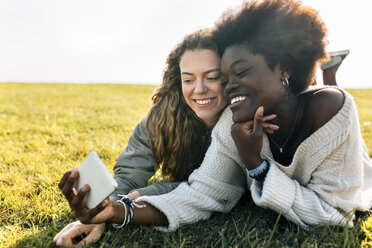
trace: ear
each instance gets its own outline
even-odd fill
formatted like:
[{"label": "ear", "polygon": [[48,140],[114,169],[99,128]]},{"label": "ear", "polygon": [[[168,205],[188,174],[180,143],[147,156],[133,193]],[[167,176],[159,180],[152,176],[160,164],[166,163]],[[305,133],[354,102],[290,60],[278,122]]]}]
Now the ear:
[{"label": "ear", "polygon": [[291,74],[287,71],[281,71],[281,76],[283,76],[287,78],[288,79],[289,79]]},{"label": "ear", "polygon": [[291,74],[288,69],[279,64],[278,64],[274,67],[276,68],[274,69],[279,71],[281,76],[283,77],[287,77],[285,78],[289,79]]}]

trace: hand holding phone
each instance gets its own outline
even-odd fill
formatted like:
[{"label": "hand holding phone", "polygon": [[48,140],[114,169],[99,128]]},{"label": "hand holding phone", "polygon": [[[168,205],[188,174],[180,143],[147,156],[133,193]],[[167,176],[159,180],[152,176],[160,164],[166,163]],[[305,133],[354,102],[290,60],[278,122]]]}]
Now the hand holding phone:
[{"label": "hand holding phone", "polygon": [[85,184],[89,184],[90,190],[84,200],[86,204],[90,209],[95,207],[109,196],[117,187],[117,183],[105,166],[104,164],[95,152],[91,152],[84,161],[78,169],[79,173],[79,178],[76,182],[75,187],[79,191]]}]

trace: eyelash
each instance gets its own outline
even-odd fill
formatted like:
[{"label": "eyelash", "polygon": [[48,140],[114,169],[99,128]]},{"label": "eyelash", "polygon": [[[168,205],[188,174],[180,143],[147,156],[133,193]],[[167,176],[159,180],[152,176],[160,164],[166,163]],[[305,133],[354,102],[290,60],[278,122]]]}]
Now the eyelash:
[{"label": "eyelash", "polygon": [[[236,76],[239,77],[243,77],[249,72],[250,68],[246,68],[248,69],[244,69],[240,71],[236,72]],[[222,81],[221,83],[222,87],[226,87],[226,85],[227,85],[229,81],[227,79],[226,81]]]},{"label": "eyelash", "polygon": [[185,79],[181,81],[184,82],[182,83],[189,84],[193,82],[193,80],[189,79]]},{"label": "eyelash", "polygon": [[215,81],[220,79],[220,76],[215,76],[217,77],[207,77],[207,80],[211,81]]},{"label": "eyelash", "polygon": [[236,75],[236,76],[241,77],[245,76],[245,74],[249,71],[249,67],[248,69],[245,69],[237,72]]},{"label": "eyelash", "polygon": [[[221,77],[219,76],[215,76],[217,77],[207,77],[206,79],[209,81],[216,81],[220,79]],[[181,81],[184,82],[182,83],[189,84],[191,83],[195,80],[189,79],[185,79]]]}]

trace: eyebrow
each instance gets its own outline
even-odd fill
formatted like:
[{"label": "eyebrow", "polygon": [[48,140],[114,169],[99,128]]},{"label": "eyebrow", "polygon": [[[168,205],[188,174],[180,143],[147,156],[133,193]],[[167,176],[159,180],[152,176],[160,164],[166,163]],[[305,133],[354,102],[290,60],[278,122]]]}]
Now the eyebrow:
[{"label": "eyebrow", "polygon": [[[217,71],[220,72],[220,69],[218,68],[214,69],[212,69],[205,72],[202,74],[208,74],[208,73]],[[188,75],[193,75],[193,73],[186,72],[182,72],[181,74]]]},{"label": "eyebrow", "polygon": [[230,65],[230,69],[231,68],[237,64],[241,62],[247,62],[247,60],[245,59],[239,59],[235,61]]}]

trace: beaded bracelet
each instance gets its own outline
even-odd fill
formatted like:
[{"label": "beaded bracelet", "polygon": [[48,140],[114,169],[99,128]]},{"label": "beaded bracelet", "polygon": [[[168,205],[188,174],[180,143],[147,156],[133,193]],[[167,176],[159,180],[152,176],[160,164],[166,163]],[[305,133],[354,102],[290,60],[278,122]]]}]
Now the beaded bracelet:
[{"label": "beaded bracelet", "polygon": [[265,178],[268,171],[270,167],[270,163],[266,160],[263,160],[263,161],[259,166],[252,170],[248,170],[248,173],[249,177],[253,178],[260,181],[263,181],[264,177]]},{"label": "beaded bracelet", "polygon": [[[115,228],[121,228],[125,226],[129,223],[133,216],[134,206],[140,208],[146,207],[146,205],[140,205],[135,203],[131,200],[125,195],[119,195],[119,194],[117,195],[123,197],[115,202],[121,203],[124,207],[125,215],[124,214],[124,219],[122,224],[113,224],[111,225]],[[128,212],[127,207],[127,203],[129,206],[129,214],[127,214]]]}]

